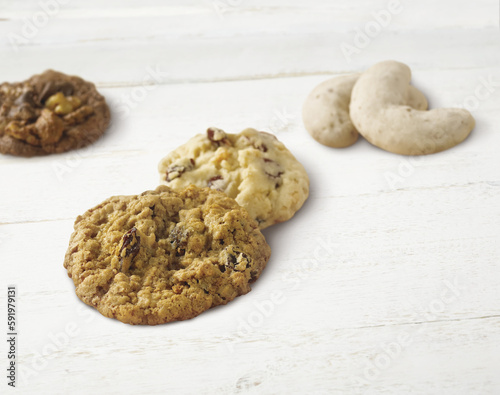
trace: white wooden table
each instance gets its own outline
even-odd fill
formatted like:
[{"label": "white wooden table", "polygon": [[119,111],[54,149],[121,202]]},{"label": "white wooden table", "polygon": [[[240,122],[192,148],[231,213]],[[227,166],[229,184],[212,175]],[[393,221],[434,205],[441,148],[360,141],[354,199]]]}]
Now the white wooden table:
[{"label": "white wooden table", "polygon": [[[34,394],[161,393],[178,394],[500,394],[500,112],[500,42],[498,1],[422,0],[418,2],[358,1],[224,0],[128,1],[68,0],[0,1],[0,81],[20,81],[49,67],[94,81],[110,102],[114,122],[104,138],[90,148],[61,155],[29,159],[0,156],[0,285],[1,371],[7,368],[6,294],[9,283],[18,286],[18,388],[10,389],[2,377],[0,393]],[[104,317],[79,301],[62,263],[75,216],[112,195],[141,193],[158,185],[157,163],[166,153],[212,124],[234,133],[250,126],[275,133],[305,166],[311,178],[311,197],[293,220],[264,231],[273,252],[265,272],[249,294],[189,321],[153,327],[129,326]],[[300,116],[302,101],[316,84],[336,74],[362,70],[384,59],[397,59],[412,66],[415,84],[426,93],[432,107],[461,105],[471,108],[478,125],[466,142],[441,154],[411,159],[383,152],[362,140],[349,149],[337,150],[319,145],[304,130]]]}]

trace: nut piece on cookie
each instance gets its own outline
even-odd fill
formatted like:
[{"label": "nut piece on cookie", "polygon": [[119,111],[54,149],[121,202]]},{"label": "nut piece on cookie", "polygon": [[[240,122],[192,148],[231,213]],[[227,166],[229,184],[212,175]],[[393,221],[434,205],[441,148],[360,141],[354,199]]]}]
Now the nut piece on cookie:
[{"label": "nut piece on cookie", "polygon": [[165,186],[160,186],[154,191],[148,191],[140,195],[112,197],[77,218],[66,255],[64,265],[75,286],[77,296],[85,303],[95,308],[106,317],[115,318],[125,323],[153,325],[192,318],[215,306],[223,305],[251,290],[250,284],[258,278],[269,259],[271,251],[256,223],[242,207],[223,193],[207,188],[190,187],[175,191]]},{"label": "nut piece on cookie", "polygon": [[171,181],[181,176],[185,172],[193,169],[195,164],[194,159],[190,158],[183,158],[178,161],[170,166],[168,168],[165,173],[166,180]]},{"label": "nut piece on cookie", "polygon": [[224,190],[227,184],[221,175],[217,175],[208,179],[207,184],[208,187],[215,190],[222,191]]},{"label": "nut piece on cookie", "polygon": [[251,217],[257,220],[261,229],[289,219],[298,211],[308,197],[309,189],[309,179],[304,168],[284,145],[274,135],[249,128],[238,134],[227,133],[220,129],[212,127],[204,134],[199,134],[163,158],[158,167],[161,177],[161,183],[174,188],[182,188],[191,184],[201,187],[209,187],[223,192],[234,199],[250,213]]},{"label": "nut piece on cookie", "polygon": [[94,109],[88,105],[84,105],[69,113],[65,115],[64,116],[63,118],[67,125],[71,126],[83,123],[85,119],[94,114]]},{"label": "nut piece on cookie", "polygon": [[67,115],[75,110],[81,105],[81,101],[76,97],[70,95],[67,99],[62,92],[57,92],[57,93],[49,97],[45,103],[45,107],[53,111],[59,115]]},{"label": "nut piece on cookie", "polygon": [[61,138],[64,128],[64,123],[60,118],[51,111],[47,109],[43,109],[40,114],[40,115],[34,124],[24,124],[18,121],[13,121],[9,123],[5,129],[5,134],[17,139],[25,141],[30,144],[36,146],[42,146],[42,147],[57,143]]},{"label": "nut piece on cookie", "polygon": [[48,70],[42,74],[34,76],[24,82],[16,83],[4,83],[0,85],[0,153],[29,157],[39,155],[64,152],[69,150],[83,147],[93,142],[103,134],[109,124],[110,116],[109,109],[104,99],[96,90],[93,84],[75,76],[69,76],[52,70]]},{"label": "nut piece on cookie", "polygon": [[211,127],[207,129],[207,136],[209,140],[220,145],[220,144],[231,145],[231,143],[226,134],[223,130],[215,127]]}]

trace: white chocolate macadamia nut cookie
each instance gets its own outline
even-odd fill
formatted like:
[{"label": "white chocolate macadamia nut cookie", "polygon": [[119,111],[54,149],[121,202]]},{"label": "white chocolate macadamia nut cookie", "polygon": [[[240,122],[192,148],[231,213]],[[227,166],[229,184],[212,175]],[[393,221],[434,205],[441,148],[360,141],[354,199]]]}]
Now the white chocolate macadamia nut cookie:
[{"label": "white chocolate macadamia nut cookie", "polygon": [[168,154],[159,164],[161,183],[173,188],[183,188],[191,184],[201,187],[208,187],[225,192],[247,210],[252,218],[256,219],[261,229],[290,219],[306,200],[309,193],[309,179],[304,168],[291,153],[274,135],[249,128],[238,134],[230,134],[211,126],[206,133],[197,135],[184,144]]}]

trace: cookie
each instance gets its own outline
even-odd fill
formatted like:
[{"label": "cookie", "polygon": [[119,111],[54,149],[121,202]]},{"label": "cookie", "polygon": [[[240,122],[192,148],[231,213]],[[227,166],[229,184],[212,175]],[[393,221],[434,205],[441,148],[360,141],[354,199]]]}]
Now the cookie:
[{"label": "cookie", "polygon": [[[306,129],[313,138],[320,143],[327,146],[337,148],[344,148],[353,144],[357,141],[359,134],[352,121],[349,112],[352,89],[362,74],[358,73],[333,78],[325,81],[314,88],[304,102],[302,113],[303,122]],[[413,86],[409,84],[407,94],[407,103],[411,107],[418,110],[426,110],[428,106],[427,101],[423,93]]]},{"label": "cookie", "polygon": [[51,69],[39,75],[36,75],[21,83],[4,83],[0,85],[0,153],[28,157],[59,153],[83,147],[92,143],[102,135],[110,123],[110,111],[103,96],[99,94],[93,84],[75,76],[69,76]]},{"label": "cookie", "polygon": [[161,183],[174,188],[181,188],[191,184],[201,187],[208,187],[224,192],[238,202],[242,207],[246,208],[252,217],[257,220],[261,229],[290,219],[306,200],[309,192],[309,181],[306,171],[285,146],[272,135],[249,128],[238,134],[229,134],[217,128],[209,128],[205,134],[199,134],[167,155],[159,164]]},{"label": "cookie", "polygon": [[342,148],[347,147],[353,144],[357,141],[359,135],[351,121],[349,114],[349,106],[352,89],[360,74],[351,74],[330,79],[323,82],[314,88],[309,95],[304,103],[302,113],[303,122],[306,129],[315,140],[324,145],[336,148]]},{"label": "cookie", "polygon": [[475,127],[475,121],[472,115],[468,110],[460,108],[442,108],[427,110],[413,108],[409,97],[411,78],[411,69],[403,63],[391,60],[387,60],[376,64],[363,73],[353,88],[350,109],[350,115],[353,123],[361,135],[373,145],[390,152],[402,155],[427,155],[443,151],[453,147],[465,140]]},{"label": "cookie", "polygon": [[115,318],[125,323],[153,325],[192,318],[212,307],[228,303],[236,297],[250,291],[250,284],[258,278],[270,257],[270,249],[254,220],[235,201],[219,191],[191,186],[183,190],[175,191],[165,186],[160,186],[154,191],[148,191],[140,195],[111,197],[77,218],[63,265],[75,284],[77,296],[85,303],[96,308],[103,316]]}]

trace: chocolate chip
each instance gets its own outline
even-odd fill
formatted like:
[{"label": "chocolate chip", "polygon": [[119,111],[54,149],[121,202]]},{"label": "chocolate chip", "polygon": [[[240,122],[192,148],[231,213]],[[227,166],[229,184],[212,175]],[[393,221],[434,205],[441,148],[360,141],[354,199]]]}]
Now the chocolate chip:
[{"label": "chocolate chip", "polygon": [[24,91],[15,101],[14,104],[18,106],[27,105],[32,107],[36,107],[36,104],[34,98],[34,92],[31,90],[26,90],[28,91]]},{"label": "chocolate chip", "polygon": [[62,92],[66,96],[71,96],[74,92],[74,88],[72,84],[68,82],[61,82],[57,83],[53,81],[48,81],[44,86],[38,97],[39,103],[43,104],[49,97],[58,92]]},{"label": "chocolate chip", "polygon": [[40,104],[42,103],[51,96],[54,84],[52,81],[48,81],[43,87],[41,91],[38,96],[38,97]]},{"label": "chocolate chip", "polygon": [[62,92],[65,96],[69,96],[73,95],[74,91],[74,87],[71,83],[67,82],[62,82],[58,87],[58,91]]},{"label": "chocolate chip", "polygon": [[37,115],[34,108],[28,104],[24,103],[25,104],[20,104],[19,106],[15,106],[11,107],[9,114],[9,118],[10,117],[16,120],[24,121],[28,122],[30,121],[34,121],[37,117]]}]

